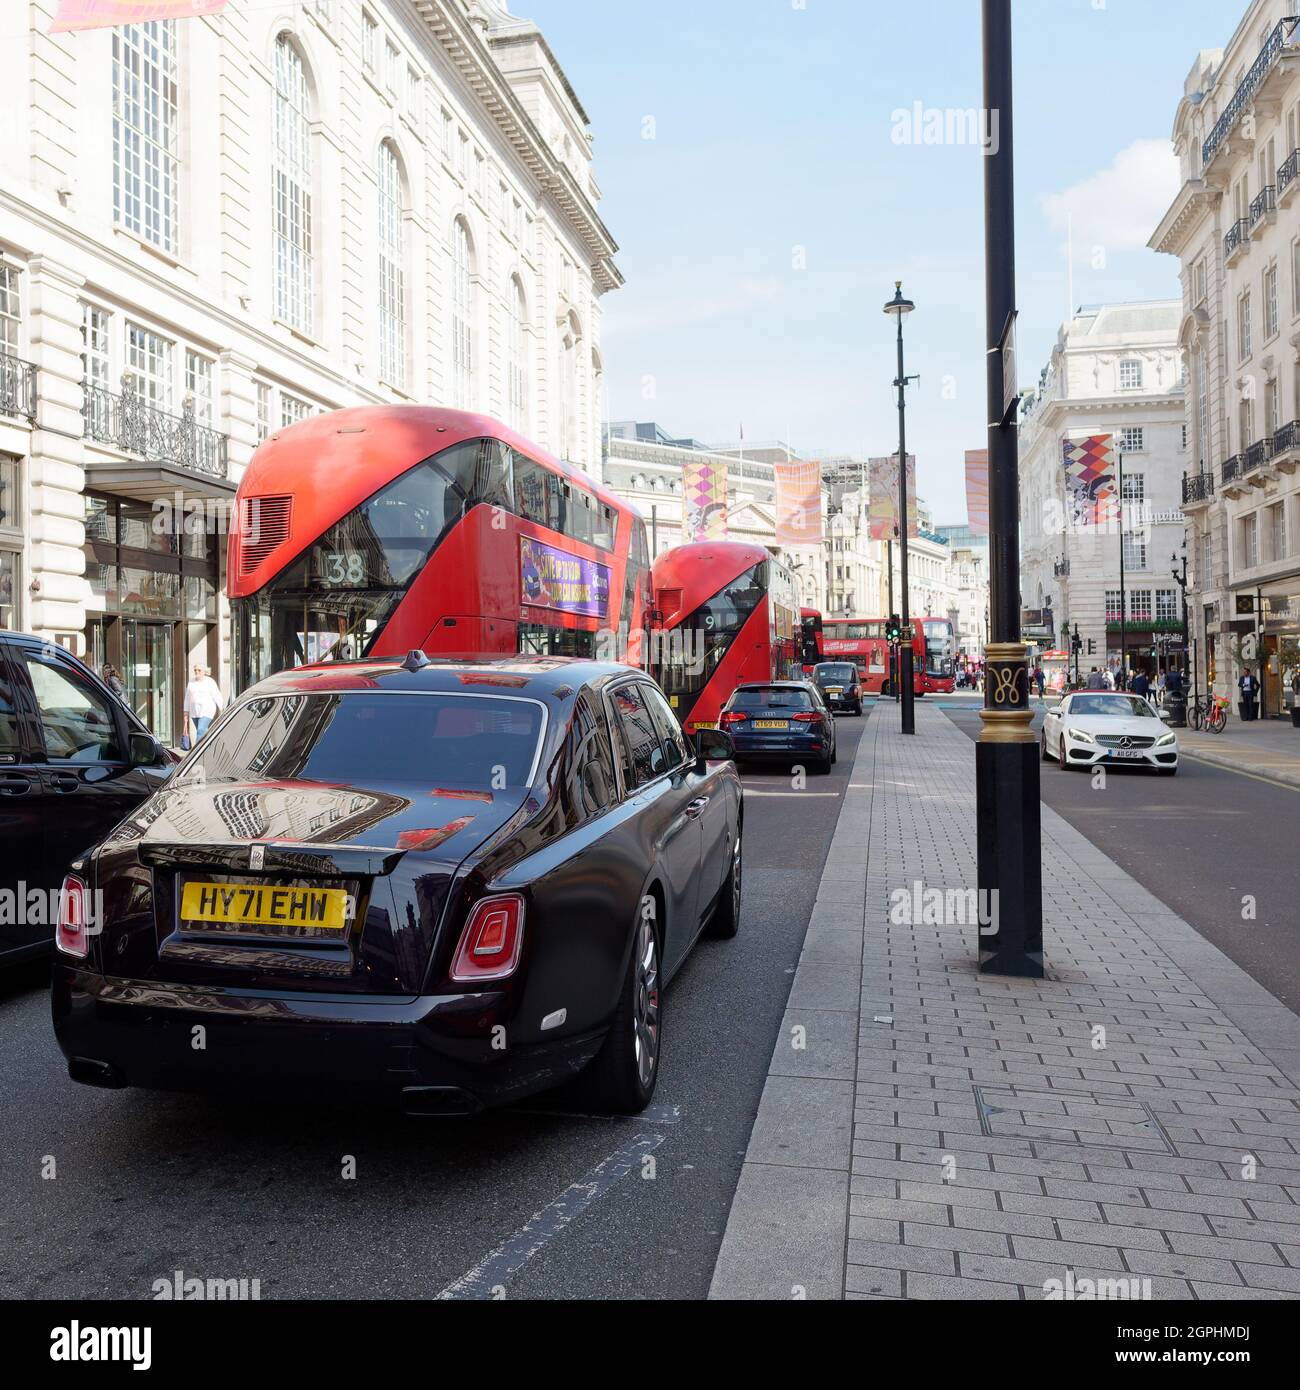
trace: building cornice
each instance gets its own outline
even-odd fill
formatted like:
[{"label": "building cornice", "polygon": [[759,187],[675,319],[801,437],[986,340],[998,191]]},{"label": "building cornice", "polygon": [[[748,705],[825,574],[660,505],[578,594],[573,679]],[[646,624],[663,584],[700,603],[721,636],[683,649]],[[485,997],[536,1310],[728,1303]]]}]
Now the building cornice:
[{"label": "building cornice", "polygon": [[1181,257],[1185,245],[1198,220],[1204,215],[1211,214],[1222,197],[1221,191],[1211,189],[1200,179],[1190,179],[1185,182],[1147,244],[1149,248],[1159,252]]},{"label": "building cornice", "polygon": [[601,293],[621,287],[624,279],[612,260],[619,247],[568,169],[553,154],[493,58],[489,44],[459,6],[439,0],[414,0],[415,9],[460,75],[537,184],[576,231],[586,251],[596,289]]}]

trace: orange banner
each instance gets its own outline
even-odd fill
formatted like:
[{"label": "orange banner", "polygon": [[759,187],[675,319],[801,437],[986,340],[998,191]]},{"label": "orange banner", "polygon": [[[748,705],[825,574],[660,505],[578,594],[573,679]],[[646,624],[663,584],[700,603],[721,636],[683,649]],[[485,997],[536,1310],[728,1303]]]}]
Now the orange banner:
[{"label": "orange banner", "polygon": [[977,534],[989,534],[989,497],[988,452],[986,448],[965,451],[966,494],[967,498],[968,526]]},{"label": "orange banner", "polygon": [[131,24],[148,21],[188,18],[219,13],[226,8],[228,0],[60,0],[59,9],[49,32],[74,31]]},{"label": "orange banner", "polygon": [[821,485],[822,477],[821,460],[774,462],[776,489],[776,507],[775,538],[778,544],[787,545],[822,544],[823,537]]}]

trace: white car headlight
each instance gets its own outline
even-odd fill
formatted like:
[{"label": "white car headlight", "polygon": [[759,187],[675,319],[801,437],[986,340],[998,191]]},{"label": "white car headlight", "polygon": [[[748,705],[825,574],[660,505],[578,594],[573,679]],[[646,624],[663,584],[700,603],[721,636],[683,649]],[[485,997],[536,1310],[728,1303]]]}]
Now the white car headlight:
[{"label": "white car headlight", "polygon": [[1071,739],[1079,742],[1091,744],[1096,742],[1094,736],[1087,732],[1079,729],[1071,728],[1067,730],[1067,736]]},{"label": "white car headlight", "polygon": [[1176,742],[1176,735],[1172,732],[1165,732],[1157,741],[1157,746],[1166,746]]}]

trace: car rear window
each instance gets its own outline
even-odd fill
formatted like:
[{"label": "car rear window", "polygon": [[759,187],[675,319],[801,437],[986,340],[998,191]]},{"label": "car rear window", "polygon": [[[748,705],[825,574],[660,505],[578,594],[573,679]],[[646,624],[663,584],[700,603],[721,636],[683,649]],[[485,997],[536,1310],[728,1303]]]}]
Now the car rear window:
[{"label": "car rear window", "polygon": [[816,666],[815,671],[816,678],[823,682],[836,682],[849,680],[855,676],[857,670],[850,664],[827,664]]},{"label": "car rear window", "polygon": [[813,708],[809,692],[799,689],[775,688],[737,689],[728,707],[735,710],[778,709],[806,710]]},{"label": "car rear window", "polygon": [[486,791],[528,786],[542,724],[542,709],[531,701],[453,694],[340,692],[255,699],[235,708],[182,769],[179,782],[300,780],[363,786],[398,783]]}]

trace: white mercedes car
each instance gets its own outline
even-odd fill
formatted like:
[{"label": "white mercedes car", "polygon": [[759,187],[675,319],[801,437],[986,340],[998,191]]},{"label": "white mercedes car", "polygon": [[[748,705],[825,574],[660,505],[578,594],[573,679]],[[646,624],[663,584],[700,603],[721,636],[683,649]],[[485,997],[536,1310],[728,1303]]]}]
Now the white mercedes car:
[{"label": "white mercedes car", "polygon": [[1126,693],[1085,690],[1068,694],[1043,717],[1042,759],[1055,758],[1062,769],[1124,764],[1151,768],[1163,775],[1173,775],[1177,770],[1179,751],[1176,733],[1165,728],[1166,714],[1157,712],[1145,697]]}]

